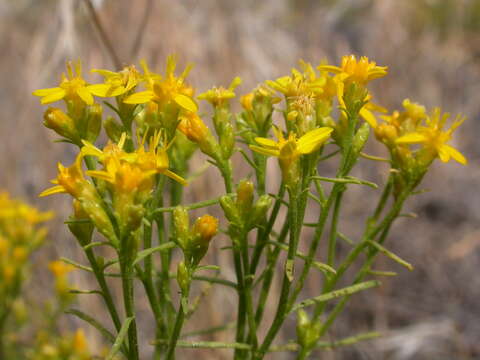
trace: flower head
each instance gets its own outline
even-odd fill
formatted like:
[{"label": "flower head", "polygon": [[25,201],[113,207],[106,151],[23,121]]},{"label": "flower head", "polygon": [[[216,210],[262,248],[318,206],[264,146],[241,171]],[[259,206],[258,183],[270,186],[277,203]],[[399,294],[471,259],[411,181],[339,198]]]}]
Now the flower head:
[{"label": "flower head", "polygon": [[355,82],[362,85],[366,85],[369,81],[383,77],[387,74],[388,67],[377,66],[375,62],[369,60],[368,57],[362,56],[358,61],[354,54],[347,56],[343,56],[340,67],[329,65],[320,65],[317,69],[330,72],[340,75],[338,76],[345,82]]},{"label": "flower head", "polygon": [[81,63],[79,60],[75,65],[75,73],[73,70],[71,62],[67,62],[67,76],[62,73],[62,79],[58,87],[35,90],[32,95],[42,97],[41,102],[43,104],[47,104],[55,102],[64,98],[67,101],[81,102],[91,106],[94,102],[92,88],[82,77],[82,68]]},{"label": "flower head", "polygon": [[408,133],[396,139],[396,144],[404,145],[415,144],[421,144],[427,158],[432,159],[435,157],[439,157],[442,162],[448,162],[451,158],[463,165],[467,165],[467,159],[457,150],[446,143],[450,140],[454,131],[463,123],[464,118],[458,116],[457,118],[448,130],[444,130],[445,124],[450,115],[447,113],[442,114],[440,108],[435,108],[429,117],[427,117],[425,121],[425,125],[421,125],[416,128],[416,131]]},{"label": "flower head", "polygon": [[113,72],[108,70],[98,69],[92,69],[92,71],[103,76],[105,80],[103,84],[96,84],[89,87],[91,94],[92,92],[95,96],[104,97],[114,97],[122,95],[133,89],[141,80],[141,76],[133,64],[118,72]]},{"label": "flower head", "polygon": [[178,77],[175,76],[176,62],[174,56],[169,56],[167,60],[166,72],[164,77],[157,74],[151,73],[145,63],[143,65],[144,69],[144,73],[143,77],[146,83],[147,90],[129,95],[124,101],[124,103],[131,104],[144,104],[153,101],[162,106],[174,104],[180,108],[195,112],[199,108],[192,98],[194,93],[193,88],[185,83],[185,79],[191,69],[191,65],[188,65],[181,75]]},{"label": "flower head", "polygon": [[235,77],[227,89],[223,87],[215,87],[197,96],[197,98],[201,100],[205,100],[211,103],[214,107],[222,105],[228,103],[229,99],[235,98],[236,95],[234,91],[236,87],[240,85],[242,81],[239,77]]}]

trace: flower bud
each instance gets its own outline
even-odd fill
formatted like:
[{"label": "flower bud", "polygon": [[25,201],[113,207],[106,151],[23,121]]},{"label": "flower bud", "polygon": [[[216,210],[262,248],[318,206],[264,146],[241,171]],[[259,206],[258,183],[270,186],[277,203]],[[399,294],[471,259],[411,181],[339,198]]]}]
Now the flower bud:
[{"label": "flower bud", "polygon": [[222,125],[222,130],[220,134],[219,133],[220,143],[220,148],[224,159],[229,159],[232,155],[234,150],[235,142],[235,135],[233,127],[231,123],[227,122],[223,124]]},{"label": "flower bud", "polygon": [[254,205],[249,218],[249,226],[252,228],[261,224],[264,220],[268,210],[272,204],[272,199],[269,195],[265,194],[258,199]]},{"label": "flower bud", "polygon": [[188,292],[189,285],[190,283],[190,279],[189,272],[187,268],[187,267],[183,261],[182,261],[178,264],[177,269],[177,282],[179,286],[182,293],[183,294],[189,293]]},{"label": "flower bud", "polygon": [[92,143],[94,143],[98,137],[101,130],[102,118],[102,106],[98,104],[94,104],[87,107],[87,121],[86,136],[86,140]]},{"label": "flower bud", "polygon": [[304,348],[309,350],[314,347],[320,335],[321,323],[319,322],[312,323],[307,314],[302,308],[297,313],[297,333],[298,343]]},{"label": "flower bud", "polygon": [[194,236],[199,238],[200,244],[207,247],[211,239],[217,233],[218,229],[218,219],[217,219],[207,214],[198,218],[195,223],[192,231]]},{"label": "flower bud", "polygon": [[238,224],[236,225],[240,224],[240,216],[237,207],[230,195],[225,195],[220,198],[220,204],[224,212],[225,216],[229,221],[231,223]]},{"label": "flower bud", "polygon": [[252,102],[254,98],[254,94],[253,93],[249,93],[245,95],[244,95],[240,98],[240,102],[243,108],[248,111],[252,111],[253,109]]},{"label": "flower bud", "polygon": [[[87,245],[91,240],[94,226],[89,217],[78,200],[74,199],[73,204],[74,214],[70,218],[73,222],[72,222],[68,223],[68,226],[73,235],[77,238],[81,246]],[[84,222],[75,222],[75,220],[86,221]]]},{"label": "flower bud", "polygon": [[176,241],[179,243],[180,247],[184,250],[188,249],[190,241],[189,219],[187,210],[181,206],[177,206],[173,212],[173,223]]},{"label": "flower bud", "polygon": [[353,140],[352,147],[354,154],[359,154],[363,149],[368,139],[370,132],[370,126],[368,123],[364,122],[360,127],[356,133]]},{"label": "flower bud", "polygon": [[254,185],[251,181],[244,179],[239,182],[237,189],[237,198],[236,203],[238,211],[241,213],[242,217],[249,216],[253,201]]},{"label": "flower bud", "polygon": [[79,139],[75,124],[72,118],[59,109],[50,107],[46,111],[44,115],[44,125],[48,128],[52,129],[58,134],[74,142],[79,142]]}]

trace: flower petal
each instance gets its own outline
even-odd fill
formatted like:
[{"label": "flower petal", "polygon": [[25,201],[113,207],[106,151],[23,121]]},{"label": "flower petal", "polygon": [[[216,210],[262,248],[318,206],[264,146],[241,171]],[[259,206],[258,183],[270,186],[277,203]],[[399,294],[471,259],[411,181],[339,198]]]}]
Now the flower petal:
[{"label": "flower petal", "polygon": [[76,92],[81,99],[88,105],[92,105],[94,103],[94,99],[92,95],[86,87],[80,87],[76,89]]},{"label": "flower petal", "polygon": [[188,182],[180,176],[171,171],[167,169],[161,172],[163,173],[163,174],[180,183],[180,184],[185,186],[188,185]]},{"label": "flower petal", "polygon": [[154,92],[152,91],[143,91],[141,92],[135,93],[127,97],[123,102],[127,104],[143,104],[148,102],[152,100],[155,96]]},{"label": "flower petal", "polygon": [[64,98],[66,94],[65,90],[61,89],[62,88],[57,88],[57,90],[51,92],[47,95],[44,96],[41,100],[41,104],[48,104],[54,102],[55,102]]},{"label": "flower petal", "polygon": [[304,154],[308,154],[313,152],[322,146],[329,137],[333,129],[329,127],[321,127],[308,132],[300,138],[297,142],[297,149],[299,153]]},{"label": "flower petal", "polygon": [[466,158],[457,150],[451,146],[449,145],[444,144],[442,147],[452,158],[458,162],[463,165],[467,165],[468,162]]},{"label": "flower petal", "polygon": [[373,113],[369,110],[364,107],[360,110],[360,115],[372,128],[376,128],[377,126],[377,122],[375,117]]},{"label": "flower petal", "polygon": [[274,156],[278,157],[280,153],[278,150],[269,149],[261,147],[254,145],[249,145],[249,148],[254,151],[267,156]]},{"label": "flower petal", "polygon": [[189,97],[185,95],[181,94],[179,94],[174,97],[174,101],[181,107],[189,111],[194,113],[198,111],[198,107],[196,103]]},{"label": "flower petal", "polygon": [[39,197],[43,197],[58,193],[66,193],[66,191],[64,187],[60,185],[57,185],[45,190],[39,194]]},{"label": "flower petal", "polygon": [[264,147],[272,149],[277,149],[279,148],[278,143],[271,139],[260,137],[256,137],[255,140],[256,142]]},{"label": "flower petal", "polygon": [[99,97],[107,97],[110,95],[107,95],[109,90],[110,90],[111,86],[106,84],[96,84],[88,86],[88,91],[92,94]]},{"label": "flower petal", "polygon": [[426,141],[427,139],[424,135],[417,132],[413,132],[408,134],[407,134],[397,138],[395,142],[398,144],[409,144],[422,143]]}]

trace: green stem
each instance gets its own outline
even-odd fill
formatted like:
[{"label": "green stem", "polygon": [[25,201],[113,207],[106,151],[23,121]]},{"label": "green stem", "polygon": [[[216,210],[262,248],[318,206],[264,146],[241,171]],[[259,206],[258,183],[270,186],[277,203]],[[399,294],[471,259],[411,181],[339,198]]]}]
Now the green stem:
[{"label": "green stem", "polygon": [[175,357],[175,350],[177,342],[180,336],[181,330],[182,329],[185,318],[185,312],[189,310],[183,308],[183,303],[182,300],[180,303],[180,307],[176,317],[174,328],[171,336],[166,357],[166,360],[173,360]]},{"label": "green stem", "polygon": [[328,248],[328,257],[327,264],[333,267],[335,263],[336,246],[337,234],[338,221],[340,212],[342,198],[343,198],[344,191],[340,191],[336,197],[334,207],[329,237]]},{"label": "green stem", "polygon": [[[263,282],[258,302],[257,312],[256,310],[255,318],[257,325],[261,322],[265,308],[266,301],[268,297],[270,290],[271,285],[273,278],[274,272],[281,249],[280,247],[275,247],[271,252],[267,258],[267,263]],[[289,230],[289,225],[287,221],[285,221],[279,236],[277,240],[280,243],[284,243]]]},{"label": "green stem", "polygon": [[[122,275],[122,284],[124,303],[126,318],[133,317],[133,319],[128,329],[129,355],[129,360],[139,360],[137,331],[136,326],[135,314],[134,291],[133,285],[134,273],[133,260],[131,254],[130,255],[132,249],[124,244],[121,250],[120,260],[120,264]],[[124,239],[124,242],[132,241],[134,239]]]},{"label": "green stem", "polygon": [[[298,188],[293,189],[289,188],[289,204],[290,202],[289,213],[290,236],[289,243],[289,250],[287,256],[287,260],[283,278],[282,287],[276,313],[272,324],[263,342],[255,356],[255,360],[262,360],[281,327],[288,313],[288,309],[287,304],[292,281],[291,276],[294,274],[288,274],[289,271],[293,270],[293,265],[295,258],[296,250],[298,243],[298,238],[299,232],[297,228],[298,222],[298,198],[297,196]],[[288,267],[292,267],[289,270]]]},{"label": "green stem", "polygon": [[[235,342],[243,342],[245,334],[246,308],[245,284],[240,253],[237,248],[241,244],[236,244],[234,239],[233,257],[237,281],[238,306],[237,319],[237,324]],[[234,355],[234,359],[243,359],[243,352],[239,349],[235,349]]]}]

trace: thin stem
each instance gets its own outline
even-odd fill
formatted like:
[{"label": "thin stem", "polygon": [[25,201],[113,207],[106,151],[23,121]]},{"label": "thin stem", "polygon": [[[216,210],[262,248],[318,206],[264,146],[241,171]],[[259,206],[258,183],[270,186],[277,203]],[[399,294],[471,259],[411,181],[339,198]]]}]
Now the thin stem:
[{"label": "thin stem", "polygon": [[174,359],[175,354],[175,350],[177,342],[180,336],[181,330],[182,329],[185,318],[185,312],[188,310],[183,308],[183,301],[180,302],[180,307],[176,317],[174,328],[171,336],[166,357],[166,360],[170,360]]},{"label": "thin stem", "polygon": [[298,199],[297,194],[298,190],[289,188],[289,195],[290,200],[289,215],[290,235],[289,244],[289,248],[283,279],[282,287],[276,313],[272,324],[266,336],[255,357],[255,359],[259,360],[263,358],[281,327],[288,312],[288,307],[287,306],[292,280],[291,278],[292,274],[288,272],[292,270],[295,257],[296,250],[298,242],[298,237],[299,233],[297,229],[298,219],[297,210],[298,212]]},{"label": "thin stem", "polygon": [[110,56],[112,61],[117,69],[121,69],[121,62],[102,24],[91,1],[92,0],[84,0],[93,23],[99,34],[101,41],[104,45],[107,51]]}]

